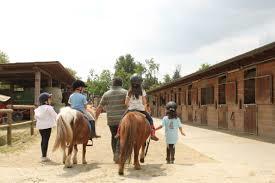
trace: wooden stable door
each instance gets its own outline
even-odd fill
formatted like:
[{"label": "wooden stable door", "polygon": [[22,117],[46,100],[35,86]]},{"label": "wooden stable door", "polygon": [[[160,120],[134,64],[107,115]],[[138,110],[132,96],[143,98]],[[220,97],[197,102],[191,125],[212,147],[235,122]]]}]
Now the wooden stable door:
[{"label": "wooden stable door", "polygon": [[246,133],[253,134],[257,134],[257,123],[256,118],[257,120],[257,106],[255,105],[244,105],[244,130]]},{"label": "wooden stable door", "polygon": [[201,124],[203,125],[207,125],[207,106],[202,106],[201,109]]},{"label": "wooden stable door", "polygon": [[192,106],[187,106],[188,120],[189,122],[193,122],[193,110]]},{"label": "wooden stable door", "polygon": [[226,109],[228,109],[227,106],[223,105],[219,105],[221,106],[218,106],[218,127],[222,129],[228,129],[228,126],[227,113],[228,110]]}]

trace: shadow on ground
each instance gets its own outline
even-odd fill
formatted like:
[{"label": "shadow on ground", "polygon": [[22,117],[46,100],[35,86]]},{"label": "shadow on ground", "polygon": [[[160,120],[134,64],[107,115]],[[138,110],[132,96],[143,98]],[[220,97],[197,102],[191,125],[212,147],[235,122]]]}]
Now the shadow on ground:
[{"label": "shadow on ground", "polygon": [[76,176],[81,173],[87,172],[97,169],[101,168],[98,165],[98,163],[93,163],[91,164],[81,164],[73,165],[73,167],[71,168],[65,168],[64,166],[63,170],[66,172],[62,174],[59,176],[64,177],[72,177]]},{"label": "shadow on ground", "polygon": [[142,170],[135,170],[133,166],[132,166],[128,168],[126,167],[124,172],[126,176],[125,177],[133,179],[143,180],[147,180],[151,179],[155,177],[164,176],[168,175],[167,174],[166,172],[167,168],[164,167],[163,164],[147,164],[145,165],[141,165]]}]

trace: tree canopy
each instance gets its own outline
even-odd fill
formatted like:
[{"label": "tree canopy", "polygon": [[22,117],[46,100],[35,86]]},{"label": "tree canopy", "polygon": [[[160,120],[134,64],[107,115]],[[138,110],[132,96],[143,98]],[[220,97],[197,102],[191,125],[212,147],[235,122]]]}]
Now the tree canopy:
[{"label": "tree canopy", "polygon": [[176,67],[172,78],[173,78],[173,80],[180,78],[181,76],[180,71],[181,73],[181,65],[177,65]]},{"label": "tree canopy", "polygon": [[81,79],[79,78],[81,77],[77,76],[77,72],[71,68],[67,67],[66,68],[71,75],[76,79]]},{"label": "tree canopy", "polygon": [[9,63],[9,59],[7,55],[7,54],[0,50],[0,64],[2,64]]},{"label": "tree canopy", "polygon": [[202,65],[201,63],[199,70],[197,71],[200,71],[208,69],[211,65],[207,63],[203,63]]},{"label": "tree canopy", "polygon": [[116,60],[115,67],[114,65],[115,71],[114,76],[119,77],[123,80],[123,87],[125,88],[129,88],[129,83],[131,75],[132,75],[135,73],[140,74],[142,75],[146,70],[146,69],[142,63],[135,61],[134,57],[133,57],[129,54],[124,55],[126,56],[121,56]]},{"label": "tree canopy", "polygon": [[94,95],[102,96],[106,91],[110,88],[113,75],[110,70],[103,70],[99,75],[95,74],[94,70],[91,70],[87,82],[87,90]]},{"label": "tree canopy", "polygon": [[163,79],[164,83],[165,84],[172,81],[172,79],[169,74],[165,74]]}]

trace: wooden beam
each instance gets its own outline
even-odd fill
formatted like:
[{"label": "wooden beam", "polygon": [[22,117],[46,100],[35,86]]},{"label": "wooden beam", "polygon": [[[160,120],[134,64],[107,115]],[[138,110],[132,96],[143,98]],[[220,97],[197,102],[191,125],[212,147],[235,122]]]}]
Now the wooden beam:
[{"label": "wooden beam", "polygon": [[43,74],[50,78],[52,77],[52,74],[51,74],[44,70],[39,67],[36,66],[32,68],[36,71],[39,71]]},{"label": "wooden beam", "polygon": [[51,76],[49,79],[48,77],[47,83],[48,87],[52,87],[52,82],[53,84]]},{"label": "wooden beam", "polygon": [[41,73],[40,71],[36,71],[35,74],[35,99],[34,104],[38,106],[39,104],[39,98],[41,86]]},{"label": "wooden beam", "polygon": [[34,73],[34,71],[32,70],[24,70],[10,71],[1,70],[0,75],[11,74],[21,74]]}]

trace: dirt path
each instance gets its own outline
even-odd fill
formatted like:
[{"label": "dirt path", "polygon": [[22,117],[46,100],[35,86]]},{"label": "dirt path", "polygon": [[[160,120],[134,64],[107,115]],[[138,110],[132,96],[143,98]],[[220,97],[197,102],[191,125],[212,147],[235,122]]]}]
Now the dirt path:
[{"label": "dirt path", "polygon": [[[107,125],[106,124],[106,115],[102,114],[98,122],[97,129],[102,138],[95,141],[93,147],[88,147],[87,154],[88,165],[79,164],[70,169],[66,169],[61,162],[61,152],[50,153],[49,155],[53,162],[45,163],[39,163],[40,155],[39,136],[37,136],[33,143],[28,145],[24,150],[8,154],[0,154],[0,182],[21,182],[19,183],[28,182],[102,182],[144,182],[145,180],[151,182],[167,182],[173,180],[173,182],[193,182],[194,178],[187,178],[183,170],[192,168],[198,164],[216,164],[217,162],[182,144],[177,144],[176,155],[176,164],[172,165],[165,164],[165,145],[163,137],[160,132],[158,134],[161,138],[160,142],[152,142],[150,146],[149,152],[145,160],[147,162],[142,166],[142,170],[138,171],[134,170],[132,165],[128,166],[125,171],[125,176],[122,177],[117,174],[118,169],[117,165],[112,162],[112,156],[110,144],[110,133]],[[55,131],[53,131],[50,141],[50,151],[55,137]],[[81,160],[81,149],[78,155],[78,159]]]}]

